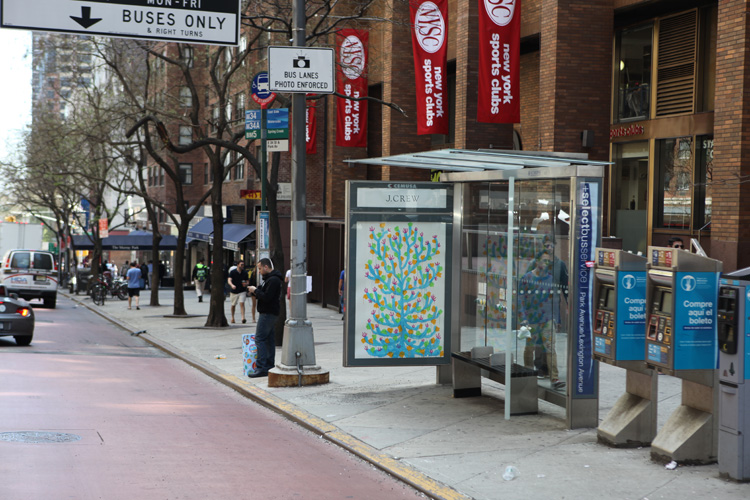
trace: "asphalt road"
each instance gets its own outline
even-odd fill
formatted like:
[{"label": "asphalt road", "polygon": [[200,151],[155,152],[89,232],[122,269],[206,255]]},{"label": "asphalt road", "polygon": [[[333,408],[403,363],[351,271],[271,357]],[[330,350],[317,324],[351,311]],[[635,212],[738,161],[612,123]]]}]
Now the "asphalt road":
[{"label": "asphalt road", "polygon": [[120,499],[375,499],[418,498],[422,495],[364,462],[216,382],[179,361],[168,356],[61,296],[56,310],[35,308],[37,323],[33,345],[18,348],[12,338],[0,337],[0,500]]}]

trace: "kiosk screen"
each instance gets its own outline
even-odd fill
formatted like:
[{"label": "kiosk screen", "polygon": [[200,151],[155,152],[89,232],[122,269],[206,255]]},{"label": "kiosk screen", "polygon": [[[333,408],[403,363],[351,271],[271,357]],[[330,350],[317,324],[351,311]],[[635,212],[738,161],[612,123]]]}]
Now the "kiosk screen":
[{"label": "kiosk screen", "polygon": [[660,306],[659,311],[664,314],[671,314],[672,308],[672,298],[673,296],[671,291],[667,291],[663,291]]},{"label": "kiosk screen", "polygon": [[607,288],[606,291],[606,295],[605,308],[611,311],[614,311],[615,307],[615,293],[613,288]]}]

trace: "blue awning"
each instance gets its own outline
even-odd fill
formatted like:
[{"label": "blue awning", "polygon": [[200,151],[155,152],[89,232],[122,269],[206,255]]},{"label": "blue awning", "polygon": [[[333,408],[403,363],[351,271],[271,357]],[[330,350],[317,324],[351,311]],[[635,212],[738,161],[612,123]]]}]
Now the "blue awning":
[{"label": "blue awning", "polygon": [[188,243],[193,240],[197,240],[204,241],[208,242],[213,231],[213,218],[204,218],[197,223],[188,230],[187,237],[187,241]]},{"label": "blue awning", "polygon": [[[224,224],[223,229],[223,248],[235,251],[239,250],[239,243],[244,241],[251,240],[250,236],[255,232],[256,227],[255,225],[235,224]],[[211,242],[213,245],[213,238],[211,238]]]},{"label": "blue awning", "polygon": [[[126,251],[139,250],[151,250],[153,245],[152,235],[130,235],[113,235],[102,239],[102,250],[122,250]],[[94,245],[87,235],[74,235],[73,238],[76,250],[93,250]],[[163,236],[159,244],[159,249],[164,250],[175,250],[177,241],[176,237],[171,235]]]}]

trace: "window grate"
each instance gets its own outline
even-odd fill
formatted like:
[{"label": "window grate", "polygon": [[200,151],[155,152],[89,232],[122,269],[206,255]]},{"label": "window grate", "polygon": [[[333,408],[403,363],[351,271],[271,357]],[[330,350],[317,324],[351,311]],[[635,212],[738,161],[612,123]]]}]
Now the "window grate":
[{"label": "window grate", "polygon": [[696,51],[697,43],[697,9],[660,20],[659,35],[656,111],[656,116],[661,116],[694,112]]}]

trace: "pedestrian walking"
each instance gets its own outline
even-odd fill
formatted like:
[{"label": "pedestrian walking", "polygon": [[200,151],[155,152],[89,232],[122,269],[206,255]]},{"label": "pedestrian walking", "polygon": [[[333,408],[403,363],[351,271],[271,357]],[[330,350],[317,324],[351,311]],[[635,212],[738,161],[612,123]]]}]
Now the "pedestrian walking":
[{"label": "pedestrian walking", "polygon": [[144,262],[143,262],[140,267],[141,273],[141,288],[145,289],[149,287],[148,271],[148,267],[146,263]]},{"label": "pedestrian walking", "polygon": [[253,378],[267,376],[269,370],[275,366],[275,326],[279,313],[283,276],[280,272],[273,269],[273,265],[270,259],[264,258],[259,261],[258,269],[263,278],[263,283],[260,287],[250,286],[248,292],[257,298],[259,316],[256,329],[256,343],[258,350],[257,372],[248,376]]},{"label": "pedestrian walking", "polygon": [[132,300],[134,296],[135,298],[136,309],[140,311],[139,302],[139,295],[141,284],[141,271],[137,266],[136,262],[134,261],[130,264],[130,268],[127,273],[127,278],[128,282],[127,286],[128,290],[128,309],[132,309]]},{"label": "pedestrian walking", "polygon": [[246,323],[245,312],[245,303],[248,281],[248,277],[244,267],[244,260],[237,263],[236,268],[230,272],[227,282],[230,288],[231,312],[231,323],[235,323],[235,312],[236,306],[239,302],[242,324]]},{"label": "pedestrian walking", "polygon": [[203,296],[206,280],[209,274],[209,268],[205,264],[205,259],[201,257],[199,261],[194,268],[192,274],[192,278],[195,284],[196,289],[196,293],[198,297],[198,301],[203,303]]}]

